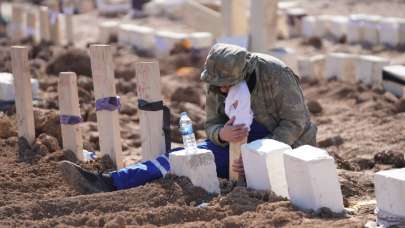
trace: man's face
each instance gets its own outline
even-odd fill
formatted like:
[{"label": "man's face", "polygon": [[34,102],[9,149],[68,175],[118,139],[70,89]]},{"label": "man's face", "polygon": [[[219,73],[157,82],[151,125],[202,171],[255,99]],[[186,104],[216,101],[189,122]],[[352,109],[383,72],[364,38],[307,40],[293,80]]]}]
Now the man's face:
[{"label": "man's face", "polygon": [[222,93],[227,94],[229,91],[231,87],[231,85],[223,85],[225,86],[220,86],[219,88],[221,92]]}]

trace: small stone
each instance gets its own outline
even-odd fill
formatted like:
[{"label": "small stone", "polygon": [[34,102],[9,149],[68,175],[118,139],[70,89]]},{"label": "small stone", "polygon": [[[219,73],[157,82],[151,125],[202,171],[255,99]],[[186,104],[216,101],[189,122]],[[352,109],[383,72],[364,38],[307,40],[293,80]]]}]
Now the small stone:
[{"label": "small stone", "polygon": [[58,141],[55,137],[42,133],[37,137],[37,141],[38,141],[48,147],[48,148],[50,152],[54,152],[61,149],[60,148]]},{"label": "small stone", "polygon": [[120,113],[123,114],[127,115],[132,116],[137,114],[137,108],[134,104],[130,103],[123,103],[121,106]]},{"label": "small stone", "polygon": [[390,92],[385,92],[384,94],[384,98],[388,101],[392,103],[397,103],[399,99],[393,94]]},{"label": "small stone", "polygon": [[5,113],[0,113],[0,138],[7,138],[18,135],[17,134],[16,129],[12,122],[11,118],[4,114]]},{"label": "small stone", "polygon": [[405,98],[401,98],[401,100],[400,98],[396,104],[396,109],[398,113],[403,112],[405,112]]},{"label": "small stone", "polygon": [[319,146],[324,148],[332,146],[338,146],[344,143],[344,142],[343,138],[339,135],[331,137],[330,137],[320,141],[318,143]]},{"label": "small stone", "polygon": [[311,100],[307,102],[307,104],[308,108],[311,113],[316,114],[321,113],[323,109],[319,102],[316,100]]}]

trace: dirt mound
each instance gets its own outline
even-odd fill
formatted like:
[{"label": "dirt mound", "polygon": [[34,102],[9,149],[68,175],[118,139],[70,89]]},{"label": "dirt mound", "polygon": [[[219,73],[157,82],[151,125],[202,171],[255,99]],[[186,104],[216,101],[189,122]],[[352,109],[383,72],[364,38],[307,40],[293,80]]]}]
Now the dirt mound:
[{"label": "dirt mound", "polygon": [[90,58],[85,50],[77,49],[73,48],[66,51],[57,55],[51,59],[47,67],[46,72],[48,74],[55,75],[59,75],[60,72],[68,72],[72,71],[79,75],[91,76],[92,75],[90,62]]}]

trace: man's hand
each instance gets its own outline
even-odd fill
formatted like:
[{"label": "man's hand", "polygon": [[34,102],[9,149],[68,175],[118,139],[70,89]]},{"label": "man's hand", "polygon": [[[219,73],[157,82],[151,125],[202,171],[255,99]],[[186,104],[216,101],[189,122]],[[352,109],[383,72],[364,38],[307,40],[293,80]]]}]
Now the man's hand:
[{"label": "man's hand", "polygon": [[234,121],[235,121],[235,117],[232,117],[224,126],[224,127],[220,129],[219,134],[220,139],[223,141],[230,142],[228,143],[235,142],[239,142],[243,140],[244,138],[248,136],[248,128],[243,124],[233,125]]},{"label": "man's hand", "polygon": [[238,173],[240,177],[244,176],[244,172],[243,161],[241,157],[238,159],[234,160],[234,162],[232,168],[234,172]]}]

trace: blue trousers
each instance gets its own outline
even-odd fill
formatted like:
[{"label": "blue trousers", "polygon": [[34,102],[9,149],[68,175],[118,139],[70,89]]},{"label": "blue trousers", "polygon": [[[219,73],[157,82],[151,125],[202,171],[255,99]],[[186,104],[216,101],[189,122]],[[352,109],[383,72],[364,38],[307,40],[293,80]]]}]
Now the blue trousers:
[{"label": "blue trousers", "polygon": [[[117,190],[126,189],[139,186],[156,179],[163,177],[166,173],[170,171],[170,165],[168,161],[168,154],[166,155],[162,155],[154,160],[146,161],[142,163],[138,163],[116,171],[111,173],[114,185]],[[229,172],[229,146],[222,147],[215,144],[208,139],[198,145],[198,148],[210,150],[213,152],[215,160],[217,175],[222,178],[228,178]],[[270,133],[267,128],[255,121],[252,122],[250,133],[249,131],[248,142],[270,136]],[[171,152],[180,150],[184,148],[175,148]]]}]

